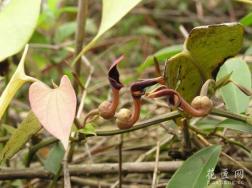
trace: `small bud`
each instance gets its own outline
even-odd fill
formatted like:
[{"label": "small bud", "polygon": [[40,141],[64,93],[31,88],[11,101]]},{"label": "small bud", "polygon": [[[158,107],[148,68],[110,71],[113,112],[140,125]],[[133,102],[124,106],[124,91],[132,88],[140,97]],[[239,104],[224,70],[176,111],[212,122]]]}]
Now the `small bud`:
[{"label": "small bud", "polygon": [[212,100],[211,100],[206,96],[202,96],[202,107],[206,109],[211,109],[213,107],[213,103]]},{"label": "small bud", "polygon": [[191,103],[191,106],[196,109],[201,109],[202,104],[201,103],[201,96],[196,96]]},{"label": "small bud", "polygon": [[119,129],[127,129],[132,127],[133,125],[133,124],[129,122],[131,121],[129,121],[132,115],[131,111],[125,108],[121,109],[116,115],[117,119],[116,118],[116,123]]},{"label": "small bud", "polygon": [[206,96],[198,96],[194,98],[191,104],[191,105],[193,108],[207,111],[211,110],[211,109],[213,106],[213,104],[211,100]]},{"label": "small bud", "polygon": [[111,110],[109,110],[111,106],[111,102],[107,101],[105,101],[101,103],[98,108],[99,112],[99,115],[105,119],[110,119],[114,117],[114,112],[111,112]]}]

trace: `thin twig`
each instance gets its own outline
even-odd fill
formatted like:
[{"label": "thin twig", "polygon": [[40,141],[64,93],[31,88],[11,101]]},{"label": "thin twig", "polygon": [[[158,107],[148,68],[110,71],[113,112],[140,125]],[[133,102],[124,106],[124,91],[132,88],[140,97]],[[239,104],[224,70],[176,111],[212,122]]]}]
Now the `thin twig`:
[{"label": "thin twig", "polygon": [[157,182],[157,178],[158,168],[159,160],[160,146],[160,142],[158,138],[158,135],[157,137],[158,141],[157,139],[157,144],[156,148],[157,148],[156,152],[155,165],[154,171],[153,173],[152,188],[156,188]]},{"label": "thin twig", "polygon": [[78,109],[76,118],[79,119],[81,115],[81,113],[84,107],[84,104],[87,93],[87,89],[91,81],[94,70],[94,68],[89,61],[85,56],[82,56],[82,58],[83,62],[87,65],[85,66],[88,66],[90,70],[89,73],[89,75],[85,83],[85,84],[82,96],[79,107]]},{"label": "thin twig", "polygon": [[[109,139],[113,137],[104,137],[103,139],[93,146],[90,150],[90,152],[91,154],[96,153],[97,150],[103,145],[104,145],[104,143],[108,142]],[[76,157],[73,162],[73,163],[77,164],[81,162],[88,156],[89,156],[89,154],[87,150],[85,153],[80,156]]]},{"label": "thin twig", "polygon": [[[81,113],[84,107],[84,103],[87,95],[87,89],[91,81],[94,70],[94,68],[89,61],[85,56],[82,56],[81,58],[86,65],[87,66],[88,66],[90,70],[89,75],[85,83],[83,92],[79,107],[77,113],[76,118],[79,119],[80,119],[81,115]],[[85,146],[86,150],[89,155],[89,156],[92,161],[91,153],[89,149],[89,146],[87,142],[86,141]]]},{"label": "thin twig", "polygon": [[98,177],[97,180],[95,180],[88,178],[82,178],[74,176],[72,177],[71,178],[71,182],[77,184],[82,185],[80,186],[85,186],[85,187],[87,186],[96,187],[109,188],[110,186],[110,184],[104,181],[100,181]]},{"label": "thin twig", "polygon": [[[137,158],[136,162],[140,162],[144,160],[145,158],[153,153],[157,150],[157,146],[149,150],[145,153],[141,155]],[[162,146],[174,140],[174,136],[172,135],[168,136],[166,136],[166,140],[165,138],[160,144],[160,146]]]},{"label": "thin twig", "polygon": [[63,163],[63,167],[64,181],[64,188],[71,188],[70,173],[69,174],[68,161],[68,157],[70,153],[70,151],[71,143],[65,153],[62,163]]},{"label": "thin twig", "polygon": [[63,48],[65,48],[74,44],[74,41],[68,41],[63,43],[57,44],[52,44],[54,45],[50,44],[36,43],[31,43],[28,45],[32,48],[47,49],[55,50],[59,50]]},{"label": "thin twig", "polygon": [[122,188],[123,181],[122,166],[122,154],[123,140],[123,134],[121,134],[119,140],[119,145],[118,149],[119,153],[119,163],[118,161],[119,165],[119,188]]},{"label": "thin twig", "polygon": [[180,31],[184,37],[185,38],[187,38],[189,35],[188,31],[187,31],[183,25],[180,25],[179,28]]},{"label": "thin twig", "polygon": [[198,18],[200,19],[198,20],[203,20],[204,16],[204,12],[202,2],[201,0],[195,0],[195,4]]},{"label": "thin twig", "polygon": [[220,138],[224,140],[224,142],[228,142],[227,143],[235,145],[243,149],[249,153],[250,153],[250,149],[248,148],[243,144],[237,141],[227,138],[224,136],[218,133],[214,132],[215,133],[211,133],[209,134],[204,132],[199,129],[197,129],[197,128],[193,126],[189,126],[189,128],[198,134],[202,135],[203,136],[208,136],[212,135]]}]

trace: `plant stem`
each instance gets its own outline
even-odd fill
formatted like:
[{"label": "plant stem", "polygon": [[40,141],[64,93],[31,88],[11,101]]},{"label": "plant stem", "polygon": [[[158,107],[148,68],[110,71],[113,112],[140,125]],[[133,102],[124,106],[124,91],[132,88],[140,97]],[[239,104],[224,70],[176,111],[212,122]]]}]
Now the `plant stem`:
[{"label": "plant stem", "polygon": [[[154,125],[160,123],[173,119],[174,119],[181,116],[179,111],[173,111],[155,118],[150,119],[146,121],[139,123],[132,127],[128,129],[117,130],[107,131],[97,131],[96,134],[98,136],[108,136],[130,132],[141,129]],[[92,136],[94,135],[87,135],[87,137]]]},{"label": "plant stem", "polygon": [[[88,0],[79,0],[78,3],[78,7],[77,22],[77,26],[75,38],[75,57],[77,57],[79,53],[80,53],[82,49],[83,43],[85,36],[85,30],[86,22],[88,11]],[[80,74],[81,66],[81,58],[76,62],[75,67],[75,72],[77,77],[79,78]],[[77,93],[78,93],[78,84],[75,80],[74,85],[74,87]]]},{"label": "plant stem", "polygon": [[70,154],[71,148],[71,143],[65,153],[62,163],[64,179],[64,188],[71,188],[71,183],[69,170],[68,163],[68,159],[69,155],[72,155]]},{"label": "plant stem", "polygon": [[189,128],[196,133],[206,137],[207,136],[213,135],[220,138],[224,140],[224,142],[235,145],[243,149],[249,153],[250,153],[250,149],[245,146],[241,143],[237,141],[229,139],[222,135],[218,133],[211,133],[209,134],[202,131],[193,126],[190,126]]},{"label": "plant stem", "polygon": [[[129,132],[135,131],[141,129],[160,123],[173,119],[180,117],[181,115],[179,111],[173,111],[166,114],[158,116],[158,117],[150,119],[146,121],[138,123],[134,126],[132,128],[121,130],[102,131],[98,131],[96,132],[96,136],[110,136],[124,133]],[[248,117],[244,115],[236,114],[222,110],[216,109],[212,109],[211,114],[214,115],[225,117],[240,121],[247,122]],[[38,150],[41,148],[56,142],[59,141],[55,138],[50,138],[47,140],[43,141],[36,145],[32,147],[32,148],[29,153],[30,157],[32,157],[36,152]],[[197,132],[201,134],[206,136],[204,132],[199,132],[199,129]],[[91,134],[90,135],[86,135],[86,137],[91,137],[95,135]],[[234,141],[233,144],[235,144]]]},{"label": "plant stem", "polygon": [[186,154],[191,151],[191,146],[190,135],[188,123],[188,119],[184,118],[180,121],[182,121],[182,129],[184,140],[184,150],[185,154]]},{"label": "plant stem", "polygon": [[240,114],[238,114],[226,111],[214,108],[213,108],[210,113],[210,114],[219,116],[228,118],[236,120],[242,121],[247,123],[247,121],[249,118],[248,116]]},{"label": "plant stem", "polygon": [[251,153],[251,150],[248,148],[243,144],[237,141],[229,139],[222,135],[218,133],[214,133],[214,135],[218,137],[223,139],[225,143],[226,141],[227,143],[235,145],[243,149],[249,153]]},{"label": "plant stem", "polygon": [[[180,112],[178,111],[175,111],[168,113],[146,121],[138,123],[133,127],[129,129],[121,130],[103,131],[97,131],[96,134],[96,136],[109,136],[123,133],[130,132],[141,129],[166,121],[179,117],[180,117]],[[32,158],[35,153],[40,149],[44,147],[54,143],[58,141],[56,138],[52,137],[42,141],[38,144],[34,145],[30,150],[26,161],[26,166],[29,166],[29,160],[30,162]],[[95,135],[91,134],[90,135],[86,135],[86,137],[81,137],[80,139],[84,139],[87,137],[90,137],[95,136]],[[73,141],[77,141],[79,140],[75,140]]]}]

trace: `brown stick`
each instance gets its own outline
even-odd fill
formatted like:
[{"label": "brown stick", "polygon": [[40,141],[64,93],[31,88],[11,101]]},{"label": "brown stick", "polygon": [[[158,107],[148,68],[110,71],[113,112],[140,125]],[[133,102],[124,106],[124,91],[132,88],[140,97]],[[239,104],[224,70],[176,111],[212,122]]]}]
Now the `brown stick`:
[{"label": "brown stick", "polygon": [[[78,7],[77,22],[77,26],[75,38],[75,45],[76,43],[75,50],[75,57],[79,54],[82,49],[84,39],[85,35],[85,30],[86,22],[88,11],[88,0],[79,0],[78,3]],[[76,63],[75,68],[75,72],[78,78],[80,76],[81,64],[81,59],[79,59]],[[75,81],[74,86],[77,92],[78,86],[78,85]]]},{"label": "brown stick", "polygon": [[119,169],[119,188],[122,188],[123,181],[122,166],[123,162],[121,161],[123,160],[122,157],[123,140],[123,134],[122,134],[118,137],[120,137],[119,140],[119,149],[118,147],[119,155],[119,165],[118,163]]},{"label": "brown stick", "polygon": [[[97,174],[117,174],[118,172],[118,163],[102,163],[101,164],[97,164],[75,165],[69,165],[69,171],[71,176],[83,176]],[[41,168],[25,168],[23,169],[0,169],[0,180],[24,179],[30,179],[37,178],[46,179],[50,179],[54,176],[51,173]],[[127,162],[122,164],[122,172],[125,173],[153,173],[154,168],[155,166],[155,162],[143,162],[139,163],[133,162]],[[159,162],[158,166],[158,170],[161,172],[173,172],[177,170],[182,164],[184,162],[180,161],[170,161],[166,162]]]},{"label": "brown stick", "polygon": [[110,184],[104,181],[99,180],[99,178],[96,179],[98,180],[94,180],[89,178],[82,179],[84,178],[74,177],[75,176],[71,177],[71,182],[77,184],[81,185],[82,186],[100,187],[105,188],[110,188]]}]

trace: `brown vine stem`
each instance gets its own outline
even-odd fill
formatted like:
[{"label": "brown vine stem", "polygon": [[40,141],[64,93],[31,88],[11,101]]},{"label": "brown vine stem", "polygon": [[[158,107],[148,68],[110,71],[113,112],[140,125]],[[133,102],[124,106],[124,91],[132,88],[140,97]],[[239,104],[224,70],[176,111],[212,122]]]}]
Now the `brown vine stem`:
[{"label": "brown vine stem", "polygon": [[[154,118],[138,123],[134,126],[128,129],[125,129],[119,130],[120,129],[108,131],[97,131],[96,134],[98,136],[109,136],[119,134],[130,132],[145,128],[162,122],[177,118],[181,116],[179,111],[174,111],[163,115],[157,116],[159,117]],[[87,135],[87,137],[93,136],[95,135]]]}]

